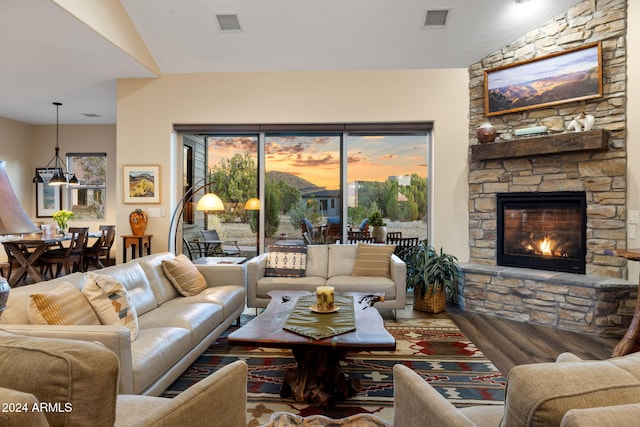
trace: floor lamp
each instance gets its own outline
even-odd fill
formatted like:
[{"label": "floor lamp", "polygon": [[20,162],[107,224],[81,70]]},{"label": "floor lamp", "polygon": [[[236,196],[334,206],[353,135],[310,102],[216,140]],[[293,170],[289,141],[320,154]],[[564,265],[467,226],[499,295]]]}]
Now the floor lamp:
[{"label": "floor lamp", "polygon": [[179,233],[178,228],[182,221],[185,206],[193,200],[199,193],[204,192],[203,196],[199,199],[196,208],[197,211],[204,211],[206,214],[218,211],[224,211],[224,205],[221,199],[215,194],[206,191],[213,183],[204,179],[187,190],[184,195],[178,203],[172,213],[168,238],[168,251],[177,254],[178,242]]},{"label": "floor lamp", "polygon": [[[37,232],[38,229],[24,210],[13,189],[6,170],[6,162],[0,159],[0,201],[0,235],[28,234]],[[5,277],[0,277],[0,316],[4,310],[9,294],[10,287]]]}]

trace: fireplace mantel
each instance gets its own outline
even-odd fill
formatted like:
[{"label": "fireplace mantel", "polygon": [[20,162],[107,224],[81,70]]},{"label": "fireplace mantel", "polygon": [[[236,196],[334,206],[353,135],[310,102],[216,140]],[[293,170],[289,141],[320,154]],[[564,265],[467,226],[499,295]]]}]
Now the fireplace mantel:
[{"label": "fireplace mantel", "polygon": [[553,135],[526,138],[515,140],[475,145],[471,146],[471,161],[493,160],[511,158],[537,156],[582,151],[607,151],[609,148],[609,133],[605,130],[600,129],[582,132],[569,132]]}]

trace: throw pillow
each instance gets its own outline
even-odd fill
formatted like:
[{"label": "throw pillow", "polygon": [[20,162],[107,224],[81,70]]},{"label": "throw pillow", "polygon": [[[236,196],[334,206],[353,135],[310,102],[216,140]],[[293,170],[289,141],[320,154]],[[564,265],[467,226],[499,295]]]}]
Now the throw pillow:
[{"label": "throw pillow", "polygon": [[307,257],[307,247],[295,245],[269,245],[268,250],[265,277],[301,277],[305,276]]},{"label": "throw pillow", "polygon": [[137,338],[138,332],[138,323],[137,312],[129,294],[124,286],[112,277],[106,275],[91,273],[85,274],[85,280],[82,292],[95,311],[101,323],[107,325],[121,325],[127,327],[130,331],[130,338],[132,342]]},{"label": "throw pillow", "polygon": [[66,282],[62,282],[48,292],[33,293],[29,295],[29,303],[27,309],[27,313],[30,323],[44,325],[99,325],[100,323],[93,309],[79,289],[70,283]]},{"label": "throw pillow", "polygon": [[385,277],[390,277],[390,258],[395,249],[395,245],[379,245],[358,243],[356,261],[352,272],[352,276]]},{"label": "throw pillow", "polygon": [[178,291],[184,296],[192,296],[200,293],[207,288],[207,283],[205,279],[188,257],[182,254],[171,260],[162,260],[162,266],[164,273]]}]

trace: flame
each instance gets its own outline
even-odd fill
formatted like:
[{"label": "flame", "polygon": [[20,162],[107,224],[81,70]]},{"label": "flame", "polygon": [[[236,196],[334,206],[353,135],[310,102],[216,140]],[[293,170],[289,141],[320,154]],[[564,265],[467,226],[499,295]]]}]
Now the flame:
[{"label": "flame", "polygon": [[543,255],[552,255],[551,248],[552,240],[548,237],[550,236],[546,236],[539,244],[539,248]]}]

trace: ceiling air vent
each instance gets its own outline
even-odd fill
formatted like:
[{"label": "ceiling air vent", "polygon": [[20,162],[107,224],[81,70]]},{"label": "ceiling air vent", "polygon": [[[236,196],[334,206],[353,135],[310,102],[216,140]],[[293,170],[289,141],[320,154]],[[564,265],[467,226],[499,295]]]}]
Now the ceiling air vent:
[{"label": "ceiling air vent", "polygon": [[236,14],[215,14],[221,31],[241,31],[240,23]]},{"label": "ceiling air vent", "polygon": [[424,24],[424,28],[442,28],[446,26],[449,13],[451,9],[436,9],[432,10],[426,10]]}]

